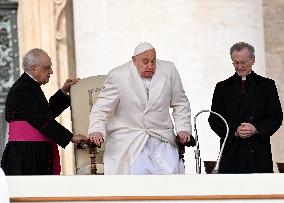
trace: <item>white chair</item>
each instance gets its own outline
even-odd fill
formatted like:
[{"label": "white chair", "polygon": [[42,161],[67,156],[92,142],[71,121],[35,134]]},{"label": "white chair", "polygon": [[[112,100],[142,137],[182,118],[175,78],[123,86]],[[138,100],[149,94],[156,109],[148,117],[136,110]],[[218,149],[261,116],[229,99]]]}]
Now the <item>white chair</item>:
[{"label": "white chair", "polygon": [[[88,135],[88,129],[89,121],[88,119],[89,113],[95,101],[103,86],[104,81],[107,77],[104,75],[100,75],[98,76],[94,76],[78,80],[80,81],[72,86],[70,91],[71,101],[71,113],[73,133],[78,134]],[[77,144],[74,151],[75,155],[75,174],[85,175],[90,174],[103,174],[103,157],[104,145],[100,148],[95,147],[94,145],[88,144]]]}]

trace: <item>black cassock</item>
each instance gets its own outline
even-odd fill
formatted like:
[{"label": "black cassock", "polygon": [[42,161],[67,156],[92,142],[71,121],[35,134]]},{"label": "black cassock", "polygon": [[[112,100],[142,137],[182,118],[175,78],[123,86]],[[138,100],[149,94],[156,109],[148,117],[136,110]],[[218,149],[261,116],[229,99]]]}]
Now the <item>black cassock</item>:
[{"label": "black cassock", "polygon": [[[222,158],[220,162],[219,173],[272,173],[273,169],[272,156],[271,152],[270,137],[278,130],[282,123],[283,117],[282,110],[277,91],[277,89],[273,80],[259,76],[253,72],[251,72],[246,79],[244,92],[242,92],[241,78],[236,74],[228,79],[218,83],[215,88],[212,103],[211,110],[220,114],[227,120],[229,127],[229,136],[224,149]],[[222,144],[224,141],[226,129],[224,124],[216,115],[210,114],[209,119],[209,124],[216,134],[221,138],[220,143]],[[242,122],[247,122],[252,124],[257,129],[258,133],[248,138],[241,138],[234,135],[237,128]]]},{"label": "black cassock", "polygon": [[[61,114],[70,104],[70,98],[64,94],[60,89],[52,96],[48,102],[41,88],[39,83],[34,80],[27,74],[24,72],[11,88],[8,94],[5,105],[5,117],[7,122],[18,121],[26,121],[36,129],[62,147],[66,147],[72,138],[73,134],[54,119]],[[41,175],[52,174],[53,160],[53,152],[51,143],[38,141],[9,141],[6,146],[2,157],[1,166],[6,174],[7,175]]]}]

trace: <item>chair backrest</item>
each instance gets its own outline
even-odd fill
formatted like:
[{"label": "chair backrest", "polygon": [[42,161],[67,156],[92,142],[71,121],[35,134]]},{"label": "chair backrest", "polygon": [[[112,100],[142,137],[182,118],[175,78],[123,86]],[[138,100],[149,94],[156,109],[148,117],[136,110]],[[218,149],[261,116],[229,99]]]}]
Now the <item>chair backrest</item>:
[{"label": "chair backrest", "polygon": [[[90,109],[91,111],[92,106],[95,102],[97,97],[101,90],[106,77],[105,75],[100,75],[98,76],[94,76],[82,79],[80,79],[78,83],[72,86],[70,91],[71,101],[71,112],[73,133],[78,134],[88,135],[89,115]],[[103,157],[104,145],[100,148],[92,149],[82,144],[77,144],[74,151],[75,157],[75,170],[76,168],[75,174],[85,175],[87,174],[91,174],[91,165],[90,152],[95,150],[97,174],[103,174]]]}]

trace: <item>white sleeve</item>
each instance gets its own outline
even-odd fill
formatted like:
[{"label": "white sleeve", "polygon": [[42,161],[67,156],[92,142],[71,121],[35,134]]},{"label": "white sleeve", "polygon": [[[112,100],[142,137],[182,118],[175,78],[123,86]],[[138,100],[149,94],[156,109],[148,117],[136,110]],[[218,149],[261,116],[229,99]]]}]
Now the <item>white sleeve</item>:
[{"label": "white sleeve", "polygon": [[96,132],[99,132],[102,133],[104,137],[106,134],[106,125],[108,121],[108,119],[110,115],[114,110],[119,100],[119,94],[116,86],[114,83],[114,77],[109,75],[105,81],[104,84],[103,88],[98,96],[96,101],[92,108],[90,113],[89,116],[89,125],[88,134]]},{"label": "white sleeve", "polygon": [[177,133],[181,131],[185,131],[191,134],[192,134],[191,118],[191,114],[190,103],[184,91],[180,76],[174,65],[173,69],[172,80],[172,87],[171,104],[170,104],[173,109],[172,115],[175,123],[176,134]]}]

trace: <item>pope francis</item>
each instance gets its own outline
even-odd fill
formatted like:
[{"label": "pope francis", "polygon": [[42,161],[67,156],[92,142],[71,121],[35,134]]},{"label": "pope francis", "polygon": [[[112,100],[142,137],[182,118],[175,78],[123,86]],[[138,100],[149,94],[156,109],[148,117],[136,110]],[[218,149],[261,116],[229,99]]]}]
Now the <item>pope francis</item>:
[{"label": "pope francis", "polygon": [[181,172],[175,133],[174,132],[174,126],[169,111],[171,107],[173,109],[172,114],[175,124],[175,129],[178,139],[182,143],[187,142],[192,132],[190,104],[183,88],[180,77],[173,63],[166,61],[156,59],[156,52],[154,48],[151,44],[145,42],[138,45],[135,49],[132,60],[110,71],[104,85],[103,89],[99,95],[96,102],[93,106],[89,116],[89,128],[88,132],[91,141],[98,145],[105,141],[106,145],[104,155],[104,172],[106,175],[115,174],[126,174],[135,175],[152,174],[156,175],[161,174],[177,174]]}]

